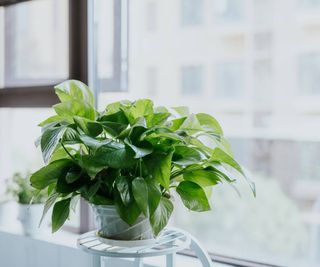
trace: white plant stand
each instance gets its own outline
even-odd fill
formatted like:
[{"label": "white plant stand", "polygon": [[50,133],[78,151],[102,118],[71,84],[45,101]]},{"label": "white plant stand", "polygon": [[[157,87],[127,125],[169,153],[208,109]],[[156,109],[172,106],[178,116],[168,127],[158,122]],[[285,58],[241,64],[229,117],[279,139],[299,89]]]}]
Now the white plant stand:
[{"label": "white plant stand", "polygon": [[163,233],[158,237],[154,243],[142,246],[130,247],[109,245],[102,242],[97,236],[96,231],[86,233],[80,236],[77,243],[78,247],[88,253],[92,254],[93,258],[93,263],[92,267],[101,267],[101,257],[122,258],[134,258],[134,267],[143,267],[143,258],[147,257],[162,256],[166,256],[166,263],[167,267],[175,267],[175,259],[176,253],[189,248],[194,252],[204,267],[212,267],[212,262],[210,257],[197,240],[188,233],[182,230],[173,228],[170,228],[163,231]]}]

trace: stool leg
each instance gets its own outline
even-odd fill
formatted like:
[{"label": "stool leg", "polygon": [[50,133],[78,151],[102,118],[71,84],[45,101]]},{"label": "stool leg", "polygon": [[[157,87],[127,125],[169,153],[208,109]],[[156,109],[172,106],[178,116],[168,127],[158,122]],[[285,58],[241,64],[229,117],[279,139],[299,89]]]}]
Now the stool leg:
[{"label": "stool leg", "polygon": [[134,267],[143,267],[143,258],[135,258],[134,263]]},{"label": "stool leg", "polygon": [[174,267],[175,265],[175,258],[176,254],[174,253],[172,254],[167,254],[166,257],[166,266],[169,267]]},{"label": "stool leg", "polygon": [[203,267],[212,267],[212,261],[210,257],[206,251],[195,238],[191,236],[191,240],[190,249],[195,252],[196,255],[201,262]]},{"label": "stool leg", "polygon": [[97,255],[93,255],[92,258],[92,267],[101,267],[101,257]]}]

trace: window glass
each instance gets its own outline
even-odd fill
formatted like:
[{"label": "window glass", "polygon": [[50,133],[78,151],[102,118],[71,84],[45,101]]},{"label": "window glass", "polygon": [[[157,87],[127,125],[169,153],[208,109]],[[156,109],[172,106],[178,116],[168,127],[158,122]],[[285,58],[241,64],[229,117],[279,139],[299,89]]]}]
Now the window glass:
[{"label": "window glass", "polygon": [[154,1],[148,1],[146,4],[146,10],[145,14],[146,20],[146,30],[150,32],[152,32],[156,30],[157,26],[157,3]]},{"label": "window glass", "polygon": [[226,63],[218,63],[216,66],[216,82],[215,91],[217,96],[227,98],[239,97],[243,94],[244,84],[244,68],[243,63],[239,62],[228,62]]},{"label": "window glass", "polygon": [[299,64],[300,72],[299,70],[300,76],[300,80],[301,90],[302,94],[307,95],[311,95],[320,94],[320,53],[308,53],[310,54],[305,54],[301,55]]},{"label": "window glass", "polygon": [[181,0],[181,13],[182,21],[181,21],[183,26],[197,25],[202,23],[203,22],[204,8],[204,0]]},{"label": "window glass", "polygon": [[[215,1],[207,0],[199,1],[164,0],[157,2],[157,24],[158,30],[151,34],[146,31],[146,1],[130,1],[129,34],[129,83],[128,92],[99,93],[99,105],[101,109],[110,101],[150,97],[159,105],[173,106],[186,105],[194,112],[208,112],[220,121],[227,136],[230,140],[236,157],[249,171],[257,187],[257,198],[252,197],[246,184],[239,182],[240,198],[232,188],[222,183],[212,190],[212,211],[208,213],[193,213],[182,208],[179,197],[175,197],[177,208],[173,217],[172,223],[194,234],[208,250],[214,253],[282,266],[319,267],[320,233],[320,171],[317,163],[319,147],[320,114],[319,105],[310,105],[317,97],[307,98],[301,107],[296,92],[313,95],[318,94],[319,61],[318,28],[315,23],[319,18],[314,16],[312,27],[302,27],[296,20],[301,6],[295,1],[276,1],[266,0],[244,1]],[[199,25],[196,27],[181,27],[181,14],[192,14],[187,25]],[[229,21],[246,21],[246,23],[230,23],[227,28],[220,26]],[[193,3],[189,11],[183,3]],[[194,19],[197,15],[200,9],[201,19]],[[212,19],[212,9],[217,11]],[[196,5],[203,6],[198,10]]]},{"label": "window glass", "polygon": [[146,91],[150,97],[152,97],[156,95],[158,90],[158,73],[156,68],[154,67],[148,67],[146,71]]},{"label": "window glass", "polygon": [[244,16],[244,1],[240,0],[218,0],[216,1],[215,2],[216,14],[218,18],[219,19],[223,21],[237,21],[241,20]]},{"label": "window glass", "polygon": [[202,66],[186,66],[181,68],[181,85],[182,93],[186,95],[201,94],[202,89],[203,85],[203,70]]},{"label": "window glass", "polygon": [[0,6],[0,88],[4,87],[4,60],[1,60],[2,59],[4,58],[4,42],[2,41],[1,40],[4,40],[4,8]]},{"label": "window glass", "polygon": [[[11,178],[16,171],[23,175],[25,174],[34,172],[44,165],[42,158],[40,147],[36,147],[36,141],[41,133],[41,129],[37,125],[46,118],[53,114],[52,110],[48,108],[0,108],[0,120],[2,127],[0,127],[0,188],[1,186],[0,195],[2,192],[4,181]],[[70,226],[75,228],[79,227],[79,206],[77,212],[71,214],[70,221],[65,225]],[[16,217],[10,215],[12,221],[7,220],[11,224],[12,222],[12,228],[19,227],[19,223]],[[16,206],[14,206],[12,212],[16,214]],[[47,217],[50,218],[50,214],[48,213]]]},{"label": "window glass", "polygon": [[35,85],[53,83],[68,77],[68,1],[60,0],[38,0],[36,1],[26,2],[6,7],[0,14],[0,34],[4,35],[0,40],[0,48],[4,49],[4,56],[0,58],[1,63],[4,67],[4,87]]},{"label": "window glass", "polygon": [[318,0],[300,0],[303,7],[312,8],[316,7],[320,7],[320,1]]},{"label": "window glass", "polygon": [[[91,62],[90,71],[91,80],[95,85],[96,91],[127,91],[127,62],[128,48],[126,44],[128,36],[127,30],[128,22],[128,1],[126,0],[117,1],[111,0],[94,0],[87,3],[93,12],[89,12],[89,46]],[[141,4],[146,2],[141,1]]]}]

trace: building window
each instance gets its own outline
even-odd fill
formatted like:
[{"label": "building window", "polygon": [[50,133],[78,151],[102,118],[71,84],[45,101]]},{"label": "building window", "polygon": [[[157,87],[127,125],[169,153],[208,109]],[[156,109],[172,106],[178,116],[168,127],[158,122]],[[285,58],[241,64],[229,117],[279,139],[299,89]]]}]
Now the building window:
[{"label": "building window", "polygon": [[232,98],[236,97],[236,98],[240,97],[244,90],[244,66],[242,62],[228,62],[226,63],[218,63],[216,66],[216,73],[215,77],[216,79],[215,88],[215,92],[216,96],[223,98]]},{"label": "building window", "polygon": [[203,90],[203,67],[201,66],[183,66],[181,70],[181,83],[182,93],[186,95],[200,95]]},{"label": "building window", "polygon": [[157,25],[157,3],[154,1],[150,1],[146,3],[146,15],[145,13],[146,21],[146,29],[148,32],[152,32],[156,31]]},{"label": "building window", "polygon": [[203,23],[204,7],[204,0],[181,0],[181,20],[182,26],[186,26],[199,25]]},{"label": "building window", "polygon": [[300,80],[300,90],[302,94],[307,95],[311,95],[320,94],[320,53],[308,53],[310,54],[305,54],[300,56],[299,68]]},{"label": "building window", "polygon": [[242,19],[244,15],[244,1],[242,0],[216,0],[215,3],[216,14],[219,20],[224,21],[237,21]]}]

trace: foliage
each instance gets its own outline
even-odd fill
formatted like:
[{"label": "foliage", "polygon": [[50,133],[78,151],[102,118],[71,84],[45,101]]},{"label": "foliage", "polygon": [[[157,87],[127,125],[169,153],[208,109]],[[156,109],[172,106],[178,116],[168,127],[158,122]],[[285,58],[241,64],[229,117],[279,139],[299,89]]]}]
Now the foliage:
[{"label": "foliage", "polygon": [[[68,217],[74,198],[80,196],[89,202],[97,205],[114,204],[121,218],[129,224],[133,225],[140,214],[148,217],[155,236],[165,227],[173,210],[171,190],[176,190],[187,208],[194,211],[206,211],[210,209],[208,198],[208,188],[223,182],[234,183],[229,167],[243,174],[241,167],[233,158],[219,123],[209,114],[190,114],[186,107],[173,108],[171,112],[166,107],[155,107],[150,99],[140,99],[136,101],[121,101],[109,104],[101,113],[95,110],[92,95],[88,87],[79,81],[70,80],[56,86],[56,92],[61,102],[53,107],[57,114],[40,123],[42,130],[40,145],[46,166],[34,173],[31,178],[32,186],[39,190],[47,188],[49,195],[44,214],[54,205],[52,217],[54,231],[58,230]],[[209,147],[202,141],[201,136],[209,137],[216,144]],[[249,181],[253,191],[255,186]]]},{"label": "foliage", "polygon": [[6,195],[7,195],[9,199],[13,199],[19,203],[22,204],[37,204],[44,203],[47,195],[46,192],[41,191],[33,189],[30,184],[29,177],[31,175],[23,175],[20,173],[15,173],[11,179],[7,180],[7,184]]}]

